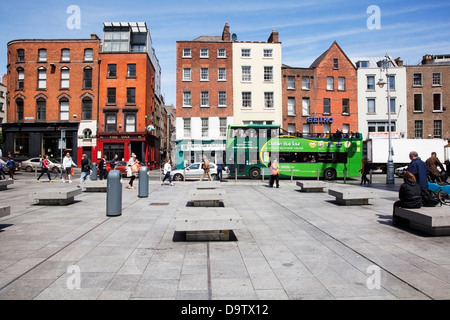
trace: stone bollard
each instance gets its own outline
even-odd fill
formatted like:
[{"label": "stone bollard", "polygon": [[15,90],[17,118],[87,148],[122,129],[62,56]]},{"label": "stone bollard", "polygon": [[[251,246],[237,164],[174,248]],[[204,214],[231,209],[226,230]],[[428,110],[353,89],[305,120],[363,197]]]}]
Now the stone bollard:
[{"label": "stone bollard", "polygon": [[96,181],[98,176],[97,173],[97,165],[96,163],[92,163],[92,171],[90,179]]},{"label": "stone bollard", "polygon": [[107,193],[106,216],[120,216],[122,209],[122,185],[120,181],[121,179],[121,172],[118,170],[110,170],[107,181]]},{"label": "stone bollard", "polygon": [[138,196],[139,198],[143,198],[148,197],[149,192],[148,189],[148,168],[145,166],[141,166],[139,170],[139,179],[138,192]]}]

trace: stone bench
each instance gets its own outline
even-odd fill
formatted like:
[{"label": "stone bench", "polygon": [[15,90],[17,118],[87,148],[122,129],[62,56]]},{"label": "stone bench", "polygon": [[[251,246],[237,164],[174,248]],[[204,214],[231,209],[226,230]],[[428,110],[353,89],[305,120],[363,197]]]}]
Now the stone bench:
[{"label": "stone bench", "polygon": [[340,186],[338,187],[333,187],[328,189],[328,194],[335,197],[337,203],[344,205],[364,205],[369,204],[369,199],[372,199],[374,195],[373,191],[369,189],[365,189],[361,187],[345,186]]},{"label": "stone bench", "polygon": [[217,189],[221,187],[221,182],[219,181],[204,181],[200,182],[196,182],[194,186],[195,189]]},{"label": "stone bench", "polygon": [[301,191],[304,192],[324,192],[324,188],[327,187],[327,183],[322,181],[312,180],[310,181],[297,181],[297,186],[301,187]]},{"label": "stone bench", "polygon": [[198,189],[196,190],[191,190],[188,195],[189,201],[192,202],[195,207],[211,207],[220,206],[226,196],[226,191],[217,189]]},{"label": "stone bench", "polygon": [[75,196],[82,194],[82,190],[78,188],[75,189],[65,190],[49,190],[32,192],[30,195],[31,199],[38,200],[38,205],[67,205],[73,203]]},{"label": "stone bench", "polygon": [[7,207],[0,207],[0,218],[10,215],[11,211],[11,207],[9,206],[5,206]]},{"label": "stone bench", "polygon": [[193,241],[224,240],[230,240],[230,233],[232,230],[239,229],[242,223],[242,220],[240,216],[234,208],[203,208],[185,207],[178,210],[175,220],[175,232],[186,232],[186,241]]},{"label": "stone bench", "polygon": [[90,180],[92,181],[87,181],[82,184],[82,191],[85,192],[107,192],[107,180],[93,180],[95,181]]},{"label": "stone bench", "polygon": [[450,235],[450,206],[444,206],[437,207],[424,207],[417,209],[394,207],[393,222],[396,225],[403,225],[426,233],[430,235],[437,236]]},{"label": "stone bench", "polygon": [[14,180],[0,180],[0,191],[3,190],[7,190],[8,185],[10,185],[14,184]]}]

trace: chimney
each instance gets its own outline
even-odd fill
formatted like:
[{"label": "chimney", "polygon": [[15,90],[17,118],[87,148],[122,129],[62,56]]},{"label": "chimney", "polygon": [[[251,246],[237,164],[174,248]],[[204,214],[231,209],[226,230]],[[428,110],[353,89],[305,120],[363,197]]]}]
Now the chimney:
[{"label": "chimney", "polygon": [[432,64],[433,60],[433,56],[429,54],[427,54],[423,56],[423,59],[421,63],[423,65],[428,64]]},{"label": "chimney", "polygon": [[222,37],[222,41],[231,41],[230,31],[230,27],[229,27],[228,23],[226,23],[223,30]]},{"label": "chimney", "polygon": [[398,67],[399,65],[399,67],[403,66],[403,59],[402,61],[400,57],[399,56],[396,60],[395,58],[395,61]]},{"label": "chimney", "polygon": [[96,33],[92,33],[91,35],[91,39],[94,40],[100,40]]},{"label": "chimney", "polygon": [[273,29],[271,34],[267,42],[270,43],[278,43],[279,41],[279,33],[277,32]]}]

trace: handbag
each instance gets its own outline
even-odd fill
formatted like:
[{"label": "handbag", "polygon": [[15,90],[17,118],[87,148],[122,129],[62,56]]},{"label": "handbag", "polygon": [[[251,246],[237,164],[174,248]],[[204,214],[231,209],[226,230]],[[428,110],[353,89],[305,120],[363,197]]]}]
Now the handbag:
[{"label": "handbag", "polygon": [[139,169],[138,170],[138,166],[137,164],[133,164],[131,167],[132,174],[133,173],[138,173]]}]

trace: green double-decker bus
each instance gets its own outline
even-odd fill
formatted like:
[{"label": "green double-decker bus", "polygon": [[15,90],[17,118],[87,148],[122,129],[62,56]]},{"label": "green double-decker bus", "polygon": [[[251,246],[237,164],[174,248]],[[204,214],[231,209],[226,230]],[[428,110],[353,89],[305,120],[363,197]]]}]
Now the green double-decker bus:
[{"label": "green double-decker bus", "polygon": [[363,143],[361,133],[319,134],[299,133],[291,134],[284,132],[278,125],[229,125],[227,134],[226,163],[232,176],[249,177],[255,179],[271,175],[268,168],[272,159],[276,157],[279,163],[279,169],[280,177],[317,178],[322,178],[326,180],[332,180],[345,177],[359,177],[362,164]]}]

